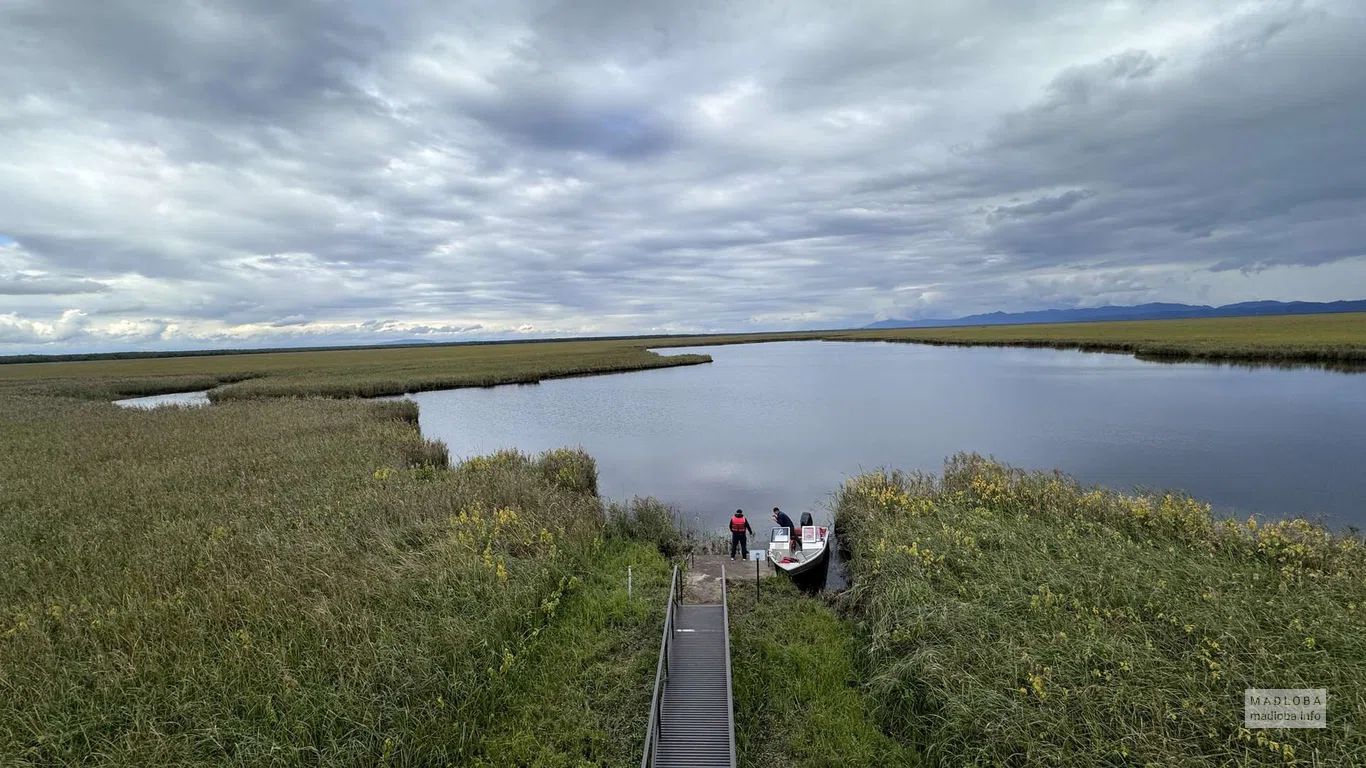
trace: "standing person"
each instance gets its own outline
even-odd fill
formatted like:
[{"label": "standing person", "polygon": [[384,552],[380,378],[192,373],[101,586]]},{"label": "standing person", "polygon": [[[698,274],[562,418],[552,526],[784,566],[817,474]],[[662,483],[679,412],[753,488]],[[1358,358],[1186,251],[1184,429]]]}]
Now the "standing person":
[{"label": "standing person", "polygon": [[738,547],[743,556],[747,556],[748,551],[747,544],[747,534],[755,533],[741,510],[737,509],[729,523],[731,535],[730,557],[733,561]]},{"label": "standing person", "polygon": [[773,508],[772,516],[777,526],[788,528],[790,534],[789,543],[789,549],[795,548],[798,544],[799,534],[790,517],[788,516],[777,507]]}]

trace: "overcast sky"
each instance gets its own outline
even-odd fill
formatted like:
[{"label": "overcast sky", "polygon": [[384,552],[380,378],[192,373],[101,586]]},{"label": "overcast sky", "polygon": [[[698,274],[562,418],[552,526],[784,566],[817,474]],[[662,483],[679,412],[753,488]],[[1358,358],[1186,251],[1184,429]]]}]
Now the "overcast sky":
[{"label": "overcast sky", "polygon": [[747,330],[862,325],[876,319],[1163,301],[1219,304],[1252,299],[1366,299],[1366,3],[1361,0],[950,0],[825,2],[578,0],[572,2],[316,0],[0,0],[0,353],[478,338],[521,334]]}]

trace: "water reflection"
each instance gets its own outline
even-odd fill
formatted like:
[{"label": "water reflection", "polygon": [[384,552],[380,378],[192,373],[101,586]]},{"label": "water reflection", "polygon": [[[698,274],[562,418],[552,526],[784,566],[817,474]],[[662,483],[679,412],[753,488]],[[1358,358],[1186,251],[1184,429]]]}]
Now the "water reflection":
[{"label": "water reflection", "polygon": [[1359,374],[1366,373],[1366,362],[1342,361],[1305,362],[1264,360],[1254,361],[1228,360],[1214,360],[1206,361],[1187,358],[1141,355],[1134,356],[1140,361],[1169,365],[1186,365],[1195,364],[1207,366],[1248,370],[1260,370],[1264,369],[1288,371],[1300,370],[1321,371],[1348,374]]},{"label": "water reflection", "polygon": [[701,350],[715,359],[709,365],[543,382],[540,386],[417,393],[424,434],[447,441],[455,458],[512,447],[533,452],[563,446],[583,446],[598,460],[601,492],[614,499],[652,495],[672,503],[717,531],[734,508],[812,512],[819,523],[830,523],[829,496],[848,476],[882,466],[938,471],[945,457],[967,449],[1031,470],[1060,468],[1084,481],[1128,491],[1137,486],[1186,491],[1219,507],[1273,516],[1322,516],[1338,524],[1365,524],[1366,473],[1359,472],[1359,457],[1366,454],[1366,379],[1318,370],[1204,364],[1156,365],[1123,355],[1040,349],[930,346],[887,343],[788,342],[667,351],[671,354]]}]

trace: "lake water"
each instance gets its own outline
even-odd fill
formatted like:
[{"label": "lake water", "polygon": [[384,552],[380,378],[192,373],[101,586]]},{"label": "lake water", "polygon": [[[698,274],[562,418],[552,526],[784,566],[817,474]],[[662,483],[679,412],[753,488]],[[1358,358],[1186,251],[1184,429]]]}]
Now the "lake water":
[{"label": "lake water", "polygon": [[582,446],[598,460],[601,493],[617,499],[649,494],[674,503],[709,528],[720,528],[737,507],[767,526],[767,510],[779,505],[795,518],[806,509],[827,521],[829,496],[846,477],[881,466],[935,470],[957,450],[975,451],[1027,469],[1062,469],[1086,482],[1116,487],[1185,490],[1225,511],[1317,518],[1337,526],[1366,523],[1366,376],[1316,370],[1145,363],[1124,355],[1026,349],[937,347],[879,343],[789,342],[666,350],[667,355],[699,350],[713,356],[713,364],[544,382],[538,385],[416,393],[424,435],[447,441],[455,458],[509,448],[532,452],[563,446]]},{"label": "lake water", "polygon": [[185,405],[196,406],[207,405],[211,402],[207,396],[207,390],[200,391],[173,393],[125,399],[114,401],[115,405],[130,408],[148,409],[168,405]]}]

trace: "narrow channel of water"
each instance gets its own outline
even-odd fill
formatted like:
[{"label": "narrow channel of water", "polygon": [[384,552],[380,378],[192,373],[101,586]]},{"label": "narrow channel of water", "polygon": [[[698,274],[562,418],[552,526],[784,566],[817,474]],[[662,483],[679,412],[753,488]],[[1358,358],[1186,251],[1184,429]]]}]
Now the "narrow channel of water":
[{"label": "narrow channel of water", "polygon": [[114,401],[115,405],[128,408],[149,409],[162,406],[175,405],[201,406],[210,404],[207,394],[208,390],[198,391],[173,393],[125,399]]}]

